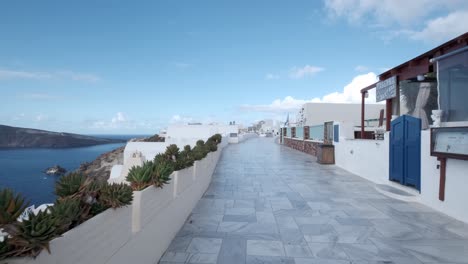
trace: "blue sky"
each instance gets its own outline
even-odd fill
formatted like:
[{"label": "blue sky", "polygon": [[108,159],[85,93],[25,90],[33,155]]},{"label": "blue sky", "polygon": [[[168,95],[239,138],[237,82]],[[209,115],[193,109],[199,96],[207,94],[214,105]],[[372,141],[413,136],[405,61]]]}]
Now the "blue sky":
[{"label": "blue sky", "polygon": [[468,3],[463,0],[417,0],[411,1],[389,0],[373,1],[355,0],[293,1],[217,1],[3,1],[0,5],[0,124],[81,133],[122,134],[142,134],[155,133],[170,123],[191,121],[210,122],[228,122],[232,120],[246,124],[264,118],[284,119],[288,112],[294,113],[299,105],[307,101],[342,102],[356,102],[359,98],[359,89],[373,82],[378,74],[467,31]]}]

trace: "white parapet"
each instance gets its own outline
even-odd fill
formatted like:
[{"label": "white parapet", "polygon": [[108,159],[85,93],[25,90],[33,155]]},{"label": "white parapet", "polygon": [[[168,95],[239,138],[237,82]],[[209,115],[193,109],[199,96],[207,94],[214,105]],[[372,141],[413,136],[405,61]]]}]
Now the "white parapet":
[{"label": "white parapet", "polygon": [[134,192],[134,200],[130,206],[116,209],[109,209],[67,232],[61,237],[55,239],[50,242],[51,255],[44,250],[36,259],[26,258],[8,259],[9,264],[53,264],[74,264],[97,263],[121,264],[135,263],[148,264],[158,263],[160,258],[183,225],[198,201],[209,185],[213,173],[223,148],[220,143],[219,149],[215,152],[209,154],[205,159],[196,162],[195,166],[171,174],[173,180],[162,188],[149,187],[144,190]]}]

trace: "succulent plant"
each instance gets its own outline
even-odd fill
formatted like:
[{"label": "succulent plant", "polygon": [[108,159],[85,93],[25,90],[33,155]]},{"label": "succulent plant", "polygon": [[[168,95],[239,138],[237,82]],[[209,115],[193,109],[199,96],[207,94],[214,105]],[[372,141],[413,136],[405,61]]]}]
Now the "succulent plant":
[{"label": "succulent plant", "polygon": [[199,140],[196,142],[196,146],[204,146],[205,142],[203,140]]},{"label": "succulent plant", "polygon": [[14,222],[28,206],[28,204],[23,197],[19,194],[15,194],[12,190],[8,189],[4,189],[0,191],[0,227],[7,224]]},{"label": "succulent plant", "polygon": [[12,252],[13,256],[37,256],[42,249],[46,249],[50,254],[49,241],[58,236],[60,227],[57,218],[50,214],[46,210],[35,214],[31,212],[28,216],[28,219],[21,222],[16,222],[15,224],[7,226],[5,229],[11,236],[8,243],[15,248]]},{"label": "succulent plant", "polygon": [[49,207],[50,213],[51,215],[56,221],[58,233],[61,234],[67,231],[71,228],[77,225],[80,221],[82,210],[79,198],[66,198],[57,201],[52,207]]},{"label": "succulent plant", "polygon": [[98,201],[89,206],[89,210],[87,213],[88,218],[92,218],[91,217],[96,215],[108,209],[110,207]]},{"label": "succulent plant", "polygon": [[118,184],[115,183],[111,184],[105,184],[101,190],[100,198],[100,202],[106,206],[113,207],[111,208],[116,208],[128,205],[132,202],[133,198],[133,192],[131,187],[125,184]]},{"label": "succulent plant", "polygon": [[206,157],[207,153],[204,145],[198,145],[194,147],[192,151],[193,159],[196,160],[200,160]]},{"label": "succulent plant", "polygon": [[176,144],[170,144],[166,149],[165,154],[168,160],[172,160],[172,161],[176,162],[177,158],[179,154],[179,149]]},{"label": "succulent plant", "polygon": [[174,171],[174,167],[172,163],[168,162],[163,162],[159,163],[155,163],[153,164],[152,177],[152,181],[154,186],[160,188],[165,184],[168,184],[171,178],[170,177],[171,173]]},{"label": "succulent plant", "polygon": [[206,145],[205,143],[206,149],[207,149],[211,152],[217,151],[217,143],[214,141],[209,141],[211,140],[207,141]]},{"label": "succulent plant", "polygon": [[221,143],[222,139],[222,138],[221,134],[216,134],[212,136],[208,139],[212,141],[213,141],[217,144]]},{"label": "succulent plant", "polygon": [[154,162],[150,161],[148,161],[143,164],[143,166],[135,166],[130,169],[126,178],[126,180],[131,183],[130,184],[132,189],[138,191],[145,189],[146,187],[151,185],[152,181],[152,171]]},{"label": "succulent plant", "polygon": [[87,178],[86,176],[76,173],[70,173],[60,178],[56,183],[55,188],[55,194],[61,198],[64,198],[70,196],[75,195],[81,191],[79,190],[82,190],[84,184]]},{"label": "succulent plant", "polygon": [[3,236],[3,241],[0,242],[0,260],[4,259],[8,257],[9,257],[10,253],[11,247],[8,242],[8,238],[6,235],[4,238]]}]

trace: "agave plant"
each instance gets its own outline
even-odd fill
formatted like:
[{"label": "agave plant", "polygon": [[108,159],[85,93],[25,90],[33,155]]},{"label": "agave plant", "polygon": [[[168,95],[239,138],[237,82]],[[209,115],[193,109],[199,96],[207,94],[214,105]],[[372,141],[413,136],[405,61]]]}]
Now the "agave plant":
[{"label": "agave plant", "polygon": [[152,174],[152,181],[154,186],[160,188],[165,184],[168,184],[171,178],[170,177],[171,174],[174,170],[173,164],[169,162],[163,162],[159,163],[154,163]]},{"label": "agave plant", "polygon": [[190,145],[186,145],[183,150],[179,153],[179,156],[176,163],[175,164],[174,170],[179,170],[193,166],[194,160],[192,151]]},{"label": "agave plant", "polygon": [[193,148],[192,153],[194,161],[195,160],[200,160],[206,157],[207,153],[206,148],[204,145],[198,145],[198,144]]},{"label": "agave plant", "polygon": [[208,139],[212,141],[213,141],[217,144],[221,143],[222,139],[222,138],[221,134],[216,134],[212,136]]},{"label": "agave plant", "polygon": [[8,238],[6,235],[0,243],[0,260],[4,259],[8,257],[9,257],[10,253],[11,247],[8,243]]},{"label": "agave plant", "polygon": [[98,201],[89,206],[88,218],[92,218],[91,217],[96,215],[108,209],[110,207],[108,206],[103,204],[102,202]]},{"label": "agave plant", "polygon": [[56,183],[55,187],[55,191],[56,195],[62,198],[78,194],[82,189],[87,178],[86,176],[76,173],[70,173],[60,178]]},{"label": "agave plant", "polygon": [[14,222],[28,206],[28,204],[23,197],[19,194],[15,194],[12,190],[8,189],[4,189],[0,191],[0,227],[7,224]]},{"label": "agave plant", "polygon": [[179,149],[176,144],[170,144],[166,149],[165,154],[167,158],[168,159],[174,161],[175,163],[179,154]]},{"label": "agave plant", "polygon": [[125,184],[119,184],[113,183],[115,184],[108,184],[104,185],[101,191],[100,198],[100,202],[104,205],[109,207],[116,208],[128,205],[132,202],[133,198],[133,192],[131,187]]},{"label": "agave plant", "polygon": [[61,234],[67,231],[71,228],[77,225],[80,221],[81,216],[82,212],[82,209],[80,205],[80,200],[76,198],[66,198],[57,201],[52,207],[49,207],[50,213],[51,215],[56,221],[58,233]]},{"label": "agave plant", "polygon": [[215,141],[207,141],[207,143],[205,145],[207,150],[209,150],[211,152],[217,151],[217,143],[216,145]]},{"label": "agave plant", "polygon": [[15,224],[7,226],[5,230],[12,236],[7,243],[15,248],[12,253],[13,256],[32,256],[34,257],[38,255],[42,249],[46,249],[50,254],[49,241],[51,240],[59,235],[59,231],[62,227],[59,226],[58,219],[56,218],[46,210],[35,214],[31,212],[28,216],[28,219],[21,222],[16,222]]},{"label": "agave plant", "polygon": [[203,147],[205,143],[203,140],[199,140],[196,142],[196,146],[200,146]]},{"label": "agave plant", "polygon": [[143,163],[143,166],[135,166],[130,169],[126,179],[129,182],[132,189],[138,191],[142,190],[151,185],[152,181],[152,171],[154,162],[150,161]]}]

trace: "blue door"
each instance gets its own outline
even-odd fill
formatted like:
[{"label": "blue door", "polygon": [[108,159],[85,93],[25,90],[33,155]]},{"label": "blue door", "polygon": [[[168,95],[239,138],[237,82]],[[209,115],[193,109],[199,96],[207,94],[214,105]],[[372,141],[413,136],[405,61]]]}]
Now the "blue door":
[{"label": "blue door", "polygon": [[421,119],[406,115],[403,115],[391,122],[390,145],[390,180],[399,182],[404,185],[414,186],[416,189],[420,190],[420,161],[421,123]]}]

